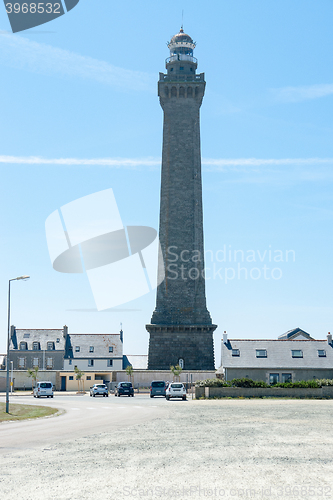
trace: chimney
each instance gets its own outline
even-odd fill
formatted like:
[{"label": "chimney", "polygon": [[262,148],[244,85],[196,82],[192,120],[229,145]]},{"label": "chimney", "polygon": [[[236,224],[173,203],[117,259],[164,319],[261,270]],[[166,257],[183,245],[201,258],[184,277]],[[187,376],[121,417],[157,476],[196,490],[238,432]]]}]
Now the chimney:
[{"label": "chimney", "polygon": [[68,327],[69,326],[65,325],[63,327],[63,337],[66,338],[68,334]]},{"label": "chimney", "polygon": [[329,331],[327,337],[327,343],[330,345],[332,345],[332,335]]},{"label": "chimney", "polygon": [[224,331],[223,336],[223,343],[226,344],[228,343],[228,338],[227,333],[228,332]]}]

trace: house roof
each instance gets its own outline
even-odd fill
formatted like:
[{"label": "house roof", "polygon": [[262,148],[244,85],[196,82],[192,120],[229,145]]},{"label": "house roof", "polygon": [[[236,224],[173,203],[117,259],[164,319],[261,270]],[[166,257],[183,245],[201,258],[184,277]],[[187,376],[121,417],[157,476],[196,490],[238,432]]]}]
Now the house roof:
[{"label": "house roof", "polygon": [[34,341],[39,342],[41,350],[47,350],[47,342],[53,341],[55,350],[65,350],[65,338],[63,329],[18,329],[14,328],[11,339],[10,349],[19,349],[20,342],[26,342],[28,345],[28,349],[32,351],[32,346]]},{"label": "house roof", "polygon": [[302,338],[310,340],[314,340],[310,335],[310,334],[299,328],[295,328],[295,329],[290,330],[283,334],[278,337],[279,340],[289,339],[290,340],[298,338],[300,341]]},{"label": "house roof", "polygon": [[[100,358],[122,356],[122,343],[119,332],[118,334],[69,334],[67,350],[65,355],[69,355],[69,349],[72,348],[70,357],[74,358],[95,358],[102,357]],[[113,351],[109,353],[109,346],[113,347]],[[80,348],[80,352],[76,352],[77,345]],[[90,347],[94,347],[93,352],[90,351]]]},{"label": "house roof", "polygon": [[148,361],[148,355],[124,355],[123,358],[123,369],[126,369],[127,366],[132,365],[133,369],[140,369],[145,370],[147,369]]},{"label": "house roof", "polygon": [[[327,340],[250,340],[230,339],[226,343],[222,342],[222,368],[262,368],[271,369],[275,368],[284,369],[308,368],[317,369],[333,369],[333,344],[328,344]],[[267,357],[256,358],[256,349],[267,350]],[[301,350],[303,354],[303,358],[293,358],[291,350]],[[318,350],[324,350],[326,353],[326,357],[318,357]],[[232,356],[232,349],[239,349],[240,356]]]}]

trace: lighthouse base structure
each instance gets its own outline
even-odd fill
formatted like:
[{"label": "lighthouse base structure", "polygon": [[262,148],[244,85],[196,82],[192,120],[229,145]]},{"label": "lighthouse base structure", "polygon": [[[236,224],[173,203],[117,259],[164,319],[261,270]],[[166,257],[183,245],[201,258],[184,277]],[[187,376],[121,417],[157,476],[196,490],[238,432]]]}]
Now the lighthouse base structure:
[{"label": "lighthouse base structure", "polygon": [[215,370],[214,357],[213,333],[218,325],[156,325],[150,324],[145,326],[150,335],[148,358],[148,370],[169,370],[171,366],[181,364],[184,370],[199,370],[206,371]]}]

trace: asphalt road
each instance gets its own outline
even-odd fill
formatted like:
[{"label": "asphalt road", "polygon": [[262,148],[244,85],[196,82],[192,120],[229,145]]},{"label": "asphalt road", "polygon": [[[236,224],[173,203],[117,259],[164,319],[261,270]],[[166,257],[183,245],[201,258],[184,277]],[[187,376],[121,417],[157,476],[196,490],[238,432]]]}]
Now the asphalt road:
[{"label": "asphalt road", "polygon": [[[57,396],[42,403],[66,409],[67,413],[62,416],[38,420],[0,424],[1,467],[0,480],[1,497],[7,500],[114,500],[144,498],[150,500],[222,499],[295,500],[321,500],[333,498],[333,445],[332,420],[333,400],[287,400],[253,399],[167,401],[161,398],[151,399],[147,393],[130,398],[91,398],[87,396]],[[13,401],[41,404],[31,397],[13,397]]]},{"label": "asphalt road", "polygon": [[[117,429],[151,420],[164,409],[168,406],[164,398],[150,398],[149,394],[139,394],[134,397],[115,397],[111,394],[108,398],[100,397],[89,397],[89,394],[83,395],[73,395],[55,395],[53,399],[49,398],[43,398],[37,399],[32,396],[10,396],[10,403],[38,405],[54,407],[62,410],[62,414],[52,417],[13,422],[5,422],[0,424],[0,453],[7,452],[11,450],[25,449],[43,445],[50,445],[57,442],[104,432],[112,432]],[[0,396],[0,402],[5,402],[5,398]]]}]

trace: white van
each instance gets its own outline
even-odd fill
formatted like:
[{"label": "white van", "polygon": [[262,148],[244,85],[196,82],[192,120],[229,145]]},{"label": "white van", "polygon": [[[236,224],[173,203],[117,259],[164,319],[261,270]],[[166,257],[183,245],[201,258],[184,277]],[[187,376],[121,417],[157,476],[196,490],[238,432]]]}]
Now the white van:
[{"label": "white van", "polygon": [[46,381],[44,382],[37,382],[37,384],[33,392],[34,397],[41,398],[39,397],[46,396],[48,399],[49,397],[53,398],[53,386],[51,382]]}]

